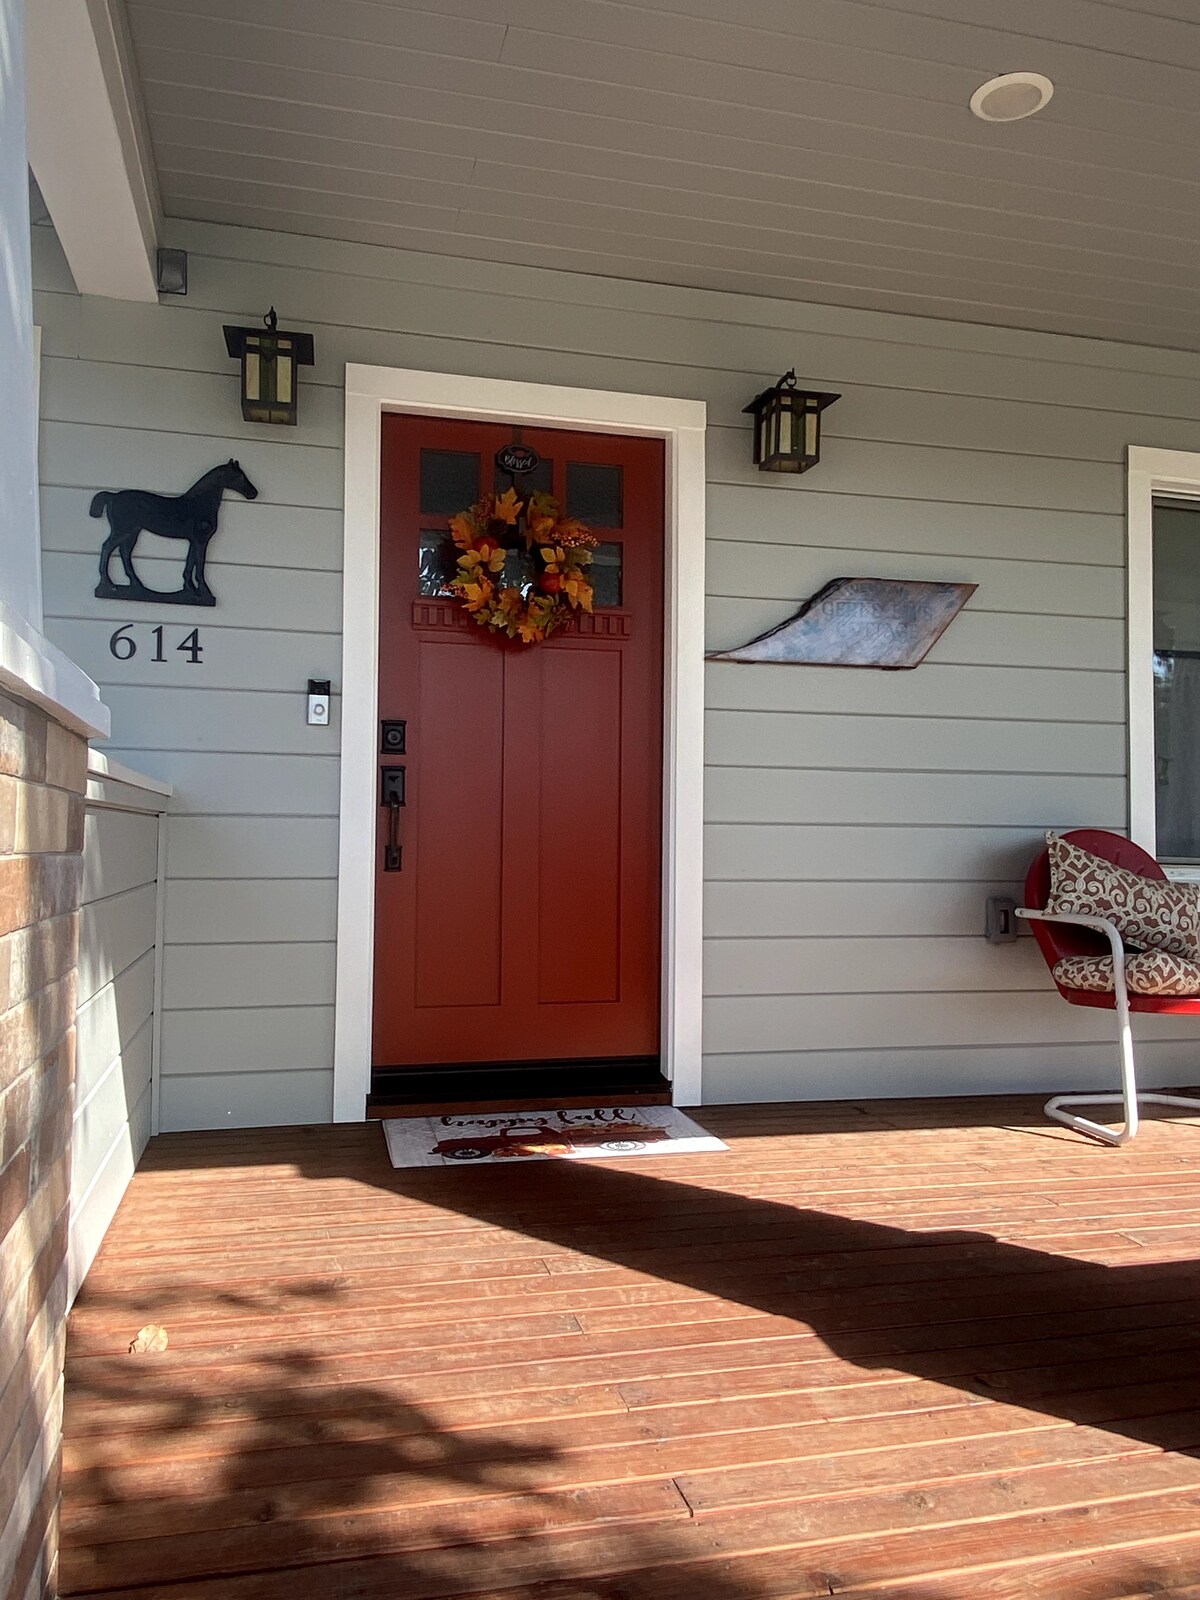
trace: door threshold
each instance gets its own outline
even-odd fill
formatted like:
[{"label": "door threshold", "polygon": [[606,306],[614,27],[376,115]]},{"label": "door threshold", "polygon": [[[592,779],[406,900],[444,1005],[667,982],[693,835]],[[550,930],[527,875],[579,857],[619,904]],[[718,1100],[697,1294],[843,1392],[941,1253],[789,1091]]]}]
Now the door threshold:
[{"label": "door threshold", "polygon": [[559,1062],[477,1063],[447,1066],[375,1067],[366,1107],[367,1118],[463,1112],[497,1112],[527,1110],[581,1109],[598,1106],[671,1104],[671,1084],[661,1074],[658,1057]]}]

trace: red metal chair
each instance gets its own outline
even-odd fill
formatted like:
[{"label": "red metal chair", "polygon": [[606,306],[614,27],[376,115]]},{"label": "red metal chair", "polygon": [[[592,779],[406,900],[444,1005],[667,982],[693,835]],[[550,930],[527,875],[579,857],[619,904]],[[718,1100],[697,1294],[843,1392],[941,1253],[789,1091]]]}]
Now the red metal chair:
[{"label": "red metal chair", "polygon": [[[1117,927],[1107,918],[1046,913],[1050,889],[1049,852],[1044,849],[1031,865],[1025,883],[1025,906],[1015,914],[1029,921],[1034,936],[1052,973],[1058,962],[1066,957],[1103,955],[1105,939],[1113,957],[1114,991],[1110,993],[1073,989],[1054,979],[1061,995],[1071,1004],[1116,1010],[1122,1092],[1115,1094],[1067,1094],[1055,1096],[1045,1104],[1046,1115],[1066,1126],[1117,1146],[1127,1143],[1138,1133],[1140,1105],[1151,1104],[1200,1110],[1200,1099],[1157,1093],[1138,1094],[1130,1012],[1200,1015],[1200,997],[1130,995],[1126,986],[1124,945]],[[1167,875],[1155,859],[1127,838],[1102,830],[1082,829],[1063,834],[1064,840],[1139,875],[1162,881]],[[1119,1130],[1066,1111],[1065,1106],[1114,1105],[1124,1105],[1124,1127]]]}]

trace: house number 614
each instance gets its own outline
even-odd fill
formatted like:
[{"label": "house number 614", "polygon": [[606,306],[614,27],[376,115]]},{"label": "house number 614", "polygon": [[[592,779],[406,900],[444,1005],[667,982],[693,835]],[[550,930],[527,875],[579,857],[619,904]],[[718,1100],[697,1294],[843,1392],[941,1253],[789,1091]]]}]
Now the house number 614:
[{"label": "house number 614", "polygon": [[[133,633],[135,623],[121,625],[111,636],[109,642],[110,654],[119,661],[128,661],[138,654],[138,642]],[[174,650],[184,654],[189,664],[200,664],[202,657],[202,647],[198,627],[194,627],[182,640],[173,646]],[[164,624],[150,627],[149,632],[153,640],[153,652],[150,657],[151,662],[162,663],[167,661]]]}]

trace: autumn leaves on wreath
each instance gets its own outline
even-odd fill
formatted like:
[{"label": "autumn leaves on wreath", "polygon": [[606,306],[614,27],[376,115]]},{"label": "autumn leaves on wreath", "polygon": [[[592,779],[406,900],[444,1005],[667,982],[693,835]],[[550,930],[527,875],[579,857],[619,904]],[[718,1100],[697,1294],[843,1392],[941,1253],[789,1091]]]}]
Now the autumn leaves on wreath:
[{"label": "autumn leaves on wreath", "polygon": [[[562,517],[558,502],[547,493],[533,493],[523,501],[511,487],[501,495],[490,495],[450,520],[450,533],[460,552],[450,588],[479,625],[526,644],[539,643],[569,621],[577,611],[592,611],[593,587],[587,571],[597,540],[580,521]],[[532,578],[525,588],[499,582],[510,550],[522,545],[532,562]]]}]

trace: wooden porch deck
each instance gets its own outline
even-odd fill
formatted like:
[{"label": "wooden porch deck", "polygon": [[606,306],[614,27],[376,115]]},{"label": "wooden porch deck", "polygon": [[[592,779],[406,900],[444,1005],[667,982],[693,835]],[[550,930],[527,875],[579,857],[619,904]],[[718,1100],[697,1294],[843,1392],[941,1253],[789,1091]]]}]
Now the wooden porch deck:
[{"label": "wooden porch deck", "polygon": [[[72,1317],[68,1354],[62,1593],[182,1600],[398,1600],[503,1594],[511,1600],[729,1600],[862,1594],[899,1600],[1092,1600],[1200,1593],[1200,1125],[1153,1123],[1129,1150],[1101,1149],[1045,1123],[1031,1100],[710,1109],[699,1118],[732,1143],[727,1155],[393,1173],[377,1126],[171,1136],[153,1141]],[[143,1323],[167,1326],[171,1348],[160,1356],[122,1353]]]}]

